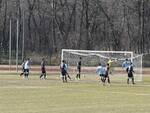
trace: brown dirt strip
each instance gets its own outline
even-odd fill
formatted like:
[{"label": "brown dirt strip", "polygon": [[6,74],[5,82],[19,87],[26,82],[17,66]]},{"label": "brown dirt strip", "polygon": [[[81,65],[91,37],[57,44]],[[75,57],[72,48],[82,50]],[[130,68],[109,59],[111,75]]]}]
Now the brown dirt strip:
[{"label": "brown dirt strip", "polygon": [[[16,70],[16,65],[12,65],[10,69],[10,66],[8,65],[0,65],[0,72],[3,73],[1,72],[6,72],[10,71],[10,70],[15,72]],[[59,66],[46,66],[46,71],[49,73],[59,73],[60,71]],[[82,67],[82,72],[84,73],[88,73],[86,72],[91,73],[95,73],[96,67]],[[31,71],[36,72],[41,72],[40,66],[31,66]],[[117,73],[121,73],[119,74],[124,73],[124,70],[121,68],[114,68],[114,72]],[[150,76],[150,68],[143,68],[143,74],[149,74]],[[76,67],[70,67],[70,71],[76,72],[75,71]],[[18,66],[18,70],[21,72],[22,69],[21,66]]]}]

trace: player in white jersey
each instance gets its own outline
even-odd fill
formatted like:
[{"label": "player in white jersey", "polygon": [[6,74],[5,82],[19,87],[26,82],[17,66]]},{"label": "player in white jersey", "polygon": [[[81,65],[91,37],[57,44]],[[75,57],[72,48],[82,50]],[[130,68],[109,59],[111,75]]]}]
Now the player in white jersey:
[{"label": "player in white jersey", "polygon": [[28,58],[25,63],[24,65],[25,73],[24,72],[25,78],[28,78],[29,74],[30,64],[30,59]]}]

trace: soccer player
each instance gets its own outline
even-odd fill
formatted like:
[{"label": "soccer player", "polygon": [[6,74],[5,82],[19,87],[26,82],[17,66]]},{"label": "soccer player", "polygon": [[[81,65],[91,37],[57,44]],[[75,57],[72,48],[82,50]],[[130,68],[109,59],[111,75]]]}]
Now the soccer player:
[{"label": "soccer player", "polygon": [[99,75],[103,84],[104,85],[105,85],[104,78],[105,71],[100,62],[99,65],[96,69],[97,76],[98,75]]},{"label": "soccer player", "polygon": [[28,78],[29,74],[30,64],[30,59],[28,58],[24,65],[24,70],[25,68],[24,73],[25,78]]},{"label": "soccer player", "polygon": [[109,84],[110,84],[109,71],[109,65],[108,62],[105,68],[104,80],[104,84],[107,78]]},{"label": "soccer player", "polygon": [[107,63],[109,66],[109,74],[112,74],[112,69],[113,71],[112,63],[114,62],[110,57]]},{"label": "soccer player", "polygon": [[132,79],[132,84],[135,84],[134,80],[133,71],[134,73],[132,62],[131,62],[127,69],[128,76],[127,80],[127,84],[129,84],[129,79]]},{"label": "soccer player", "polygon": [[66,63],[65,64],[66,69],[65,67],[66,71],[66,76],[71,80],[70,74],[69,76],[67,69],[68,69],[68,67]]},{"label": "soccer player", "polygon": [[81,62],[82,58],[80,57],[78,62],[77,65],[77,72],[76,79],[80,79],[81,71]]},{"label": "soccer player", "polygon": [[127,71],[125,72],[128,72],[127,69],[130,64],[130,61],[128,59],[124,59],[126,60],[122,63],[122,67]]},{"label": "soccer player", "polygon": [[41,65],[41,71],[40,80],[44,75],[44,79],[46,79],[46,71],[45,64],[45,60],[46,59],[42,58]]},{"label": "soccer player", "polygon": [[67,75],[66,77],[67,71],[67,67],[65,66],[67,66],[64,59],[63,61],[62,59],[62,62],[60,66],[61,74],[62,80],[63,82],[67,82]]}]

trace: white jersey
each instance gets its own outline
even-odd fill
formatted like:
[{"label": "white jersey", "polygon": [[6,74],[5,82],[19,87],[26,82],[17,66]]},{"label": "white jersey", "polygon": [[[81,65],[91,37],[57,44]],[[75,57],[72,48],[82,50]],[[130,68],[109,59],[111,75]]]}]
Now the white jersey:
[{"label": "white jersey", "polygon": [[30,60],[27,60],[24,65],[24,69],[29,69],[30,68],[29,61]]}]

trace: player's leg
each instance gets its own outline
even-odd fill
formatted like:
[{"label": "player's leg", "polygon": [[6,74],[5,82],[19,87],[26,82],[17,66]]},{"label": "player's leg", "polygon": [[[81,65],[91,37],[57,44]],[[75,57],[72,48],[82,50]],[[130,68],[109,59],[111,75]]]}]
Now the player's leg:
[{"label": "player's leg", "polygon": [[106,79],[105,75],[103,75],[102,80],[103,86],[105,86],[105,83]]},{"label": "player's leg", "polygon": [[100,77],[101,77],[101,81],[103,84],[104,86],[105,84],[105,78],[103,74],[101,74]]},{"label": "player's leg", "polygon": [[107,76],[108,83],[110,84],[110,78],[111,77]]},{"label": "player's leg", "polygon": [[80,77],[78,77],[80,80],[81,71],[80,67],[79,69],[79,75],[78,76]]},{"label": "player's leg", "polygon": [[132,77],[132,84],[135,84],[134,79],[134,77]]},{"label": "player's leg", "polygon": [[127,78],[127,84],[129,84],[129,78]]},{"label": "player's leg", "polygon": [[132,74],[132,78],[131,76],[132,80],[132,84],[135,84],[134,79],[133,72]]},{"label": "player's leg", "polygon": [[112,74],[112,66],[110,66],[109,69],[109,74]]},{"label": "player's leg", "polygon": [[21,74],[20,72],[20,76],[22,76],[24,74],[24,70],[23,69]]},{"label": "player's leg", "polygon": [[67,76],[71,81],[71,78],[69,74],[67,72]]},{"label": "player's leg", "polygon": [[61,75],[62,73],[62,78],[63,84],[65,82],[66,78],[66,72],[64,71],[62,71]]},{"label": "player's leg", "polygon": [[46,79],[46,71],[44,74],[44,79]]},{"label": "player's leg", "polygon": [[64,83],[64,74],[62,72],[61,77],[61,78]]},{"label": "player's leg", "polygon": [[43,72],[41,72],[40,79],[43,77]]},{"label": "player's leg", "polygon": [[78,79],[80,79],[80,72],[78,75]]},{"label": "player's leg", "polygon": [[127,84],[129,84],[129,80],[130,78],[128,73]]},{"label": "player's leg", "polygon": [[105,75],[103,78],[103,82],[105,85],[106,79],[107,77]]},{"label": "player's leg", "polygon": [[23,67],[22,72],[21,74],[20,72],[20,76],[24,75],[25,69]]},{"label": "player's leg", "polygon": [[132,76],[130,72],[128,73],[127,84],[129,84],[129,81]]},{"label": "player's leg", "polygon": [[64,80],[66,83],[67,81],[67,75],[65,73]]},{"label": "player's leg", "polygon": [[27,69],[27,74],[26,78],[28,78],[29,74],[29,69]]},{"label": "player's leg", "polygon": [[27,77],[28,72],[26,68],[25,71],[24,77],[27,78]]},{"label": "player's leg", "polygon": [[79,74],[77,72],[76,79],[78,79]]}]

